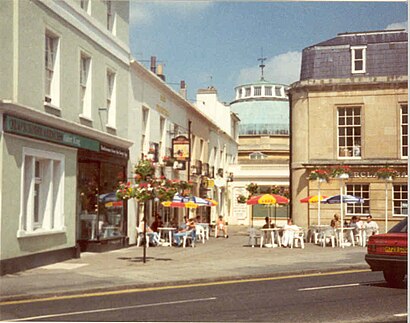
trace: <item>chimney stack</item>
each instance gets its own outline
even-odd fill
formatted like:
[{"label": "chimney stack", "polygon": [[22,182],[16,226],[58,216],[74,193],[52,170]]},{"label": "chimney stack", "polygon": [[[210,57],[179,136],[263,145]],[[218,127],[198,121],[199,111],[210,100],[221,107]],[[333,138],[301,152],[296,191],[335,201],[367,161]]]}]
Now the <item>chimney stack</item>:
[{"label": "chimney stack", "polygon": [[151,72],[152,72],[156,74],[156,56],[151,56],[151,64],[150,68]]},{"label": "chimney stack", "polygon": [[163,73],[163,66],[162,64],[158,64],[157,69],[157,76],[163,80],[165,83],[165,75]]},{"label": "chimney stack", "polygon": [[181,80],[180,83],[180,87],[179,94],[185,99],[187,99],[187,93],[186,84],[184,80]]}]

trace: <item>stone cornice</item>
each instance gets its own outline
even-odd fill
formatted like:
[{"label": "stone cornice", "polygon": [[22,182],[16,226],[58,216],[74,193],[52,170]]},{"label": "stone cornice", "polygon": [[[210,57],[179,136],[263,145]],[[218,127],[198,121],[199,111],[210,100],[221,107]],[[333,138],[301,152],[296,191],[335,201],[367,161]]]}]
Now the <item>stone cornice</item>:
[{"label": "stone cornice", "polygon": [[355,77],[339,79],[310,79],[296,82],[291,85],[288,91],[288,93],[303,91],[328,92],[353,90],[384,89],[401,89],[399,88],[408,89],[408,76],[381,76],[379,77]]},{"label": "stone cornice", "polygon": [[[95,139],[101,142],[122,148],[127,149],[132,146],[134,142],[127,139],[109,134],[96,129],[95,129],[64,119],[43,112],[11,101],[4,100],[0,100],[0,113],[4,113],[48,126],[57,128],[64,131],[70,132],[90,138]],[[3,120],[0,121],[2,124]]]}]

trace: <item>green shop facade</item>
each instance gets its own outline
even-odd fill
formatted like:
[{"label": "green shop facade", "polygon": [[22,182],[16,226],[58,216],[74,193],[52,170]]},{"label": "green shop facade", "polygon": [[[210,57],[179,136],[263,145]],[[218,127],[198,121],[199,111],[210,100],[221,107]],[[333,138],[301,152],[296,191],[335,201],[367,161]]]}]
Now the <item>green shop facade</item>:
[{"label": "green shop facade", "polygon": [[1,157],[0,161],[1,187],[0,215],[1,219],[1,275],[77,257],[83,251],[99,252],[123,247],[128,244],[127,231],[127,210],[122,201],[116,201],[115,193],[118,182],[126,177],[131,141],[65,120],[37,112],[29,113],[23,109],[14,110],[0,111],[1,121],[1,135],[0,139]]}]

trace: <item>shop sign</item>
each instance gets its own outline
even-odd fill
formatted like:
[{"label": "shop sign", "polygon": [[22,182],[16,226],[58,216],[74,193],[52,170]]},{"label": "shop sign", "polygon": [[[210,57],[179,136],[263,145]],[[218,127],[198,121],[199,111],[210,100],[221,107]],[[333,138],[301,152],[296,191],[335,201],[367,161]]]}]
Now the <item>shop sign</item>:
[{"label": "shop sign", "polygon": [[[376,178],[376,171],[353,171],[351,177],[356,178]],[[404,178],[407,177],[407,172],[404,171],[400,172],[399,170],[397,178],[398,177],[400,178]]]},{"label": "shop sign", "polygon": [[100,149],[100,145],[98,141],[87,138],[74,134],[62,131],[58,129],[42,125],[7,115],[5,115],[4,122],[4,131],[6,132],[38,139],[73,147],[86,149],[98,152]]},{"label": "shop sign", "polygon": [[104,145],[106,144],[101,144],[100,147],[101,152],[109,153],[120,157],[127,158],[128,158],[128,151],[120,148],[115,147],[111,147]]},{"label": "shop sign", "polygon": [[173,158],[177,159],[178,160],[184,161],[189,159],[189,148],[190,142],[188,138],[184,136],[180,135],[182,136],[178,136],[173,139],[172,138],[172,143],[173,155],[172,153]]}]

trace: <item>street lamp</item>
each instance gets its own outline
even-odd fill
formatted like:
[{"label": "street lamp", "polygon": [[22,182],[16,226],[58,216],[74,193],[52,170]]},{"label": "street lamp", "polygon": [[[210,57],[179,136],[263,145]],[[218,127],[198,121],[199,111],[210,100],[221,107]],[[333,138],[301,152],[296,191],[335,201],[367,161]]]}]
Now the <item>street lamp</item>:
[{"label": "street lamp", "polygon": [[345,173],[343,173],[338,176],[340,185],[340,206],[341,224],[341,231],[339,239],[341,247],[344,248],[344,237],[343,226],[344,226],[343,211],[344,206],[343,199],[343,181],[348,179],[349,178],[349,174]]},{"label": "street lamp", "polygon": [[388,230],[388,183],[393,181],[392,177],[386,177],[385,180],[385,230],[386,234]]},{"label": "street lamp", "polygon": [[321,213],[320,215],[321,209],[321,197],[320,186],[321,182],[323,182],[326,180],[322,178],[317,177],[319,178],[317,178],[318,188],[318,225],[320,225]]}]

